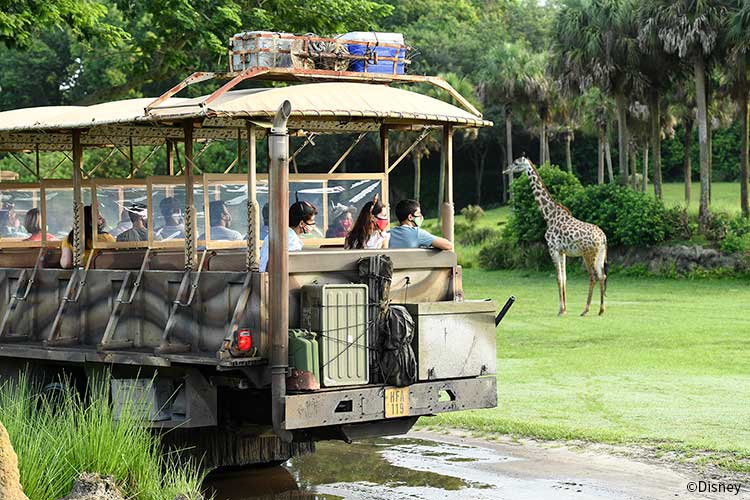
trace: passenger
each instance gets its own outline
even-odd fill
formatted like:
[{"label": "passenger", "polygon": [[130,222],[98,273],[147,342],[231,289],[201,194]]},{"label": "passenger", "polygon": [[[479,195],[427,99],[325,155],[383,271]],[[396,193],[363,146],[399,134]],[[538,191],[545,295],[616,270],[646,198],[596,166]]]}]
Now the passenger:
[{"label": "passenger", "polygon": [[329,226],[326,232],[326,238],[346,238],[352,228],[353,222],[352,214],[354,209],[341,204],[338,204],[333,207],[331,215],[334,220]]},{"label": "passenger", "polygon": [[[220,200],[216,200],[209,203],[210,235],[212,241],[225,240],[242,240],[243,237],[241,233],[230,228],[232,217],[224,202]],[[198,240],[206,240],[206,235],[204,233],[199,236]]]},{"label": "passenger", "polygon": [[[289,252],[302,251],[303,245],[300,235],[309,234],[315,229],[315,217],[317,213],[317,208],[310,203],[305,201],[298,201],[289,208],[288,249]],[[260,271],[265,272],[268,266],[269,254],[269,239],[267,236],[263,241],[260,253]]]},{"label": "passenger", "polygon": [[[130,207],[123,210],[127,213],[131,223],[131,228],[119,234],[116,238],[117,242],[139,242],[148,240],[148,224],[147,226],[148,215],[147,206],[140,203],[133,203]],[[161,239],[160,235],[155,234],[153,239],[157,240]]]},{"label": "passenger", "polygon": [[121,212],[121,216],[120,221],[116,227],[109,231],[109,232],[113,237],[118,238],[120,234],[121,234],[133,227],[130,216],[130,212],[128,208],[123,207]]},{"label": "passenger", "polygon": [[[84,229],[85,235],[84,258],[83,263],[88,262],[93,246],[92,241],[93,235],[92,218],[92,208],[89,204],[84,207]],[[74,234],[72,229],[66,238],[62,241],[62,252],[60,262],[62,268],[72,268],[73,264],[73,250]],[[108,233],[104,231],[106,221],[99,213],[97,223],[97,241],[110,242],[115,242],[115,239]]]},{"label": "passenger", "polygon": [[424,220],[419,202],[411,199],[401,201],[396,205],[395,212],[399,221],[399,225],[391,229],[390,248],[394,249],[399,248],[411,248],[430,247],[442,250],[453,250],[453,245],[449,240],[435,236],[420,228]]},{"label": "passenger", "polygon": [[164,220],[164,225],[157,231],[154,234],[164,240],[183,239],[185,234],[184,229],[184,224],[181,211],[174,197],[166,197],[159,202],[160,211]]},{"label": "passenger", "polygon": [[259,240],[265,240],[268,235],[269,229],[269,206],[266,202],[262,208],[262,213],[263,223],[260,228],[260,233]]},{"label": "passenger", "polygon": [[[40,212],[38,208],[33,208],[28,210],[25,216],[24,223],[25,230],[31,235],[24,241],[41,241],[42,239]],[[46,237],[47,241],[51,241],[56,240],[55,236],[47,232]]]},{"label": "passenger", "polygon": [[389,224],[388,208],[378,200],[377,194],[373,201],[367,202],[362,209],[358,217],[356,222],[347,237],[345,243],[345,248],[350,249],[381,249],[388,248],[390,235],[387,231]]},{"label": "passenger", "polygon": [[0,237],[7,238],[16,238],[20,236],[18,228],[18,221],[14,206],[12,203],[5,203],[0,211]]}]

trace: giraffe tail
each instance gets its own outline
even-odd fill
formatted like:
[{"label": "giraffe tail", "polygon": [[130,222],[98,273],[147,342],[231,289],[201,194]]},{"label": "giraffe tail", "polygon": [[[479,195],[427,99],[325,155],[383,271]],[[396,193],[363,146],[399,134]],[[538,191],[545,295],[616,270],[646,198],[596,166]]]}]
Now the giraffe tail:
[{"label": "giraffe tail", "polygon": [[605,260],[603,264],[603,269],[605,277],[604,280],[604,295],[606,296],[607,285],[608,275],[608,261],[605,257]]}]

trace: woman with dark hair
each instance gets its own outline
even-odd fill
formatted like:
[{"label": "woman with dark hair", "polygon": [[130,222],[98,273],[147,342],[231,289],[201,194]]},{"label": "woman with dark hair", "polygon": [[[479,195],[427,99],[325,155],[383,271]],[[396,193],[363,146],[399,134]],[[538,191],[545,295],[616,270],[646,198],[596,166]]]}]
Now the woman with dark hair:
[{"label": "woman with dark hair", "polygon": [[[89,204],[84,207],[84,221],[85,243],[83,261],[84,265],[88,260],[93,247],[93,219],[92,208]],[[62,252],[60,262],[62,268],[72,268],[73,264],[73,250],[74,234],[72,229],[68,235],[62,242]],[[102,216],[98,213],[97,228],[97,241],[110,242],[116,242],[115,238],[104,230],[106,222]]]},{"label": "woman with dark hair", "polygon": [[[26,230],[30,235],[25,241],[42,241],[41,220],[39,208],[32,208],[27,211],[24,220],[24,226]],[[46,239],[49,241],[56,240],[55,236],[47,232]]]},{"label": "woman with dark hair", "polygon": [[[288,236],[288,243],[287,247],[289,252],[300,251],[303,249],[303,243],[300,236],[313,233],[316,227],[315,218],[317,211],[316,207],[307,201],[301,201],[297,200],[289,209]],[[269,239],[268,236],[263,240],[260,255],[260,259],[259,268],[260,272],[266,272],[269,258]]]},{"label": "woman with dark hair", "polygon": [[345,248],[350,249],[381,249],[388,248],[389,236],[387,229],[389,225],[389,214],[387,206],[380,202],[377,194],[374,199],[364,205],[354,225],[345,240]]}]

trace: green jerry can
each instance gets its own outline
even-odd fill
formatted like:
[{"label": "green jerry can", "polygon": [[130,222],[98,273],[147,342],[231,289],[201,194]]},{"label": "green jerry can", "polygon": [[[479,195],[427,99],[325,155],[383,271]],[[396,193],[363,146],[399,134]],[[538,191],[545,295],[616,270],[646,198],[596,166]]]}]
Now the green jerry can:
[{"label": "green jerry can", "polygon": [[302,286],[301,295],[301,327],[318,333],[320,351],[321,375],[320,384],[325,387],[363,385],[368,383],[369,375],[368,331],[368,286],[364,284],[311,284]]},{"label": "green jerry can", "polygon": [[315,376],[317,382],[320,383],[320,371],[319,348],[315,333],[308,330],[300,329],[291,329],[289,333],[288,354],[289,352],[289,366],[298,370],[310,372]]}]

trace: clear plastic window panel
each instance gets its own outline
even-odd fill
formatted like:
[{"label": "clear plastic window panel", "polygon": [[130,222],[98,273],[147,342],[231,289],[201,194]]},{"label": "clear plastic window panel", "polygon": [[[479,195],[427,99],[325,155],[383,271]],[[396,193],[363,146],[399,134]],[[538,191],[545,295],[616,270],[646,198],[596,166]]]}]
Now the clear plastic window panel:
[{"label": "clear plastic window panel", "polygon": [[[184,241],[185,235],[186,190],[184,185],[177,184],[173,185],[152,185],[152,218],[154,243],[157,247],[159,241],[167,242],[172,241]],[[202,185],[194,185],[194,203],[196,214],[196,236],[205,238],[205,226],[206,220],[204,206],[204,189]]]},{"label": "clear plastic window panel", "polygon": [[29,189],[16,189],[0,190],[0,247],[6,242],[12,241],[16,242],[27,241],[31,247],[34,241],[41,241],[41,192],[39,188],[31,188]]},{"label": "clear plastic window panel", "polygon": [[344,219],[348,219],[355,222],[361,210],[366,203],[373,200],[376,195],[382,200],[382,182],[378,180],[327,180],[327,225],[325,237],[330,238],[346,237],[347,231]]},{"label": "clear plastic window panel", "polygon": [[325,204],[326,190],[322,181],[299,181],[290,183],[289,201],[290,205],[295,203],[297,200],[311,203],[317,210],[318,215],[315,217],[316,225],[311,233],[300,235],[304,239],[315,239],[324,238],[326,229]]},{"label": "clear plastic window panel", "polygon": [[[247,203],[248,199],[246,183],[208,183],[208,204],[210,233],[210,242],[242,241],[246,240],[248,219],[247,214]],[[198,239],[203,240],[207,238],[202,234]]]},{"label": "clear plastic window panel", "polygon": [[145,185],[141,186],[133,186],[123,185],[121,186],[97,186],[96,190],[99,215],[104,219],[107,230],[117,242],[129,242],[148,241],[147,225],[148,201],[147,189]]},{"label": "clear plastic window panel", "polygon": [[[73,228],[74,212],[73,208],[74,192],[73,187],[45,187],[46,218],[48,234],[60,241],[65,238]],[[82,188],[82,199],[85,206],[90,206],[92,197],[90,188]],[[106,227],[102,228],[106,232]]]}]

